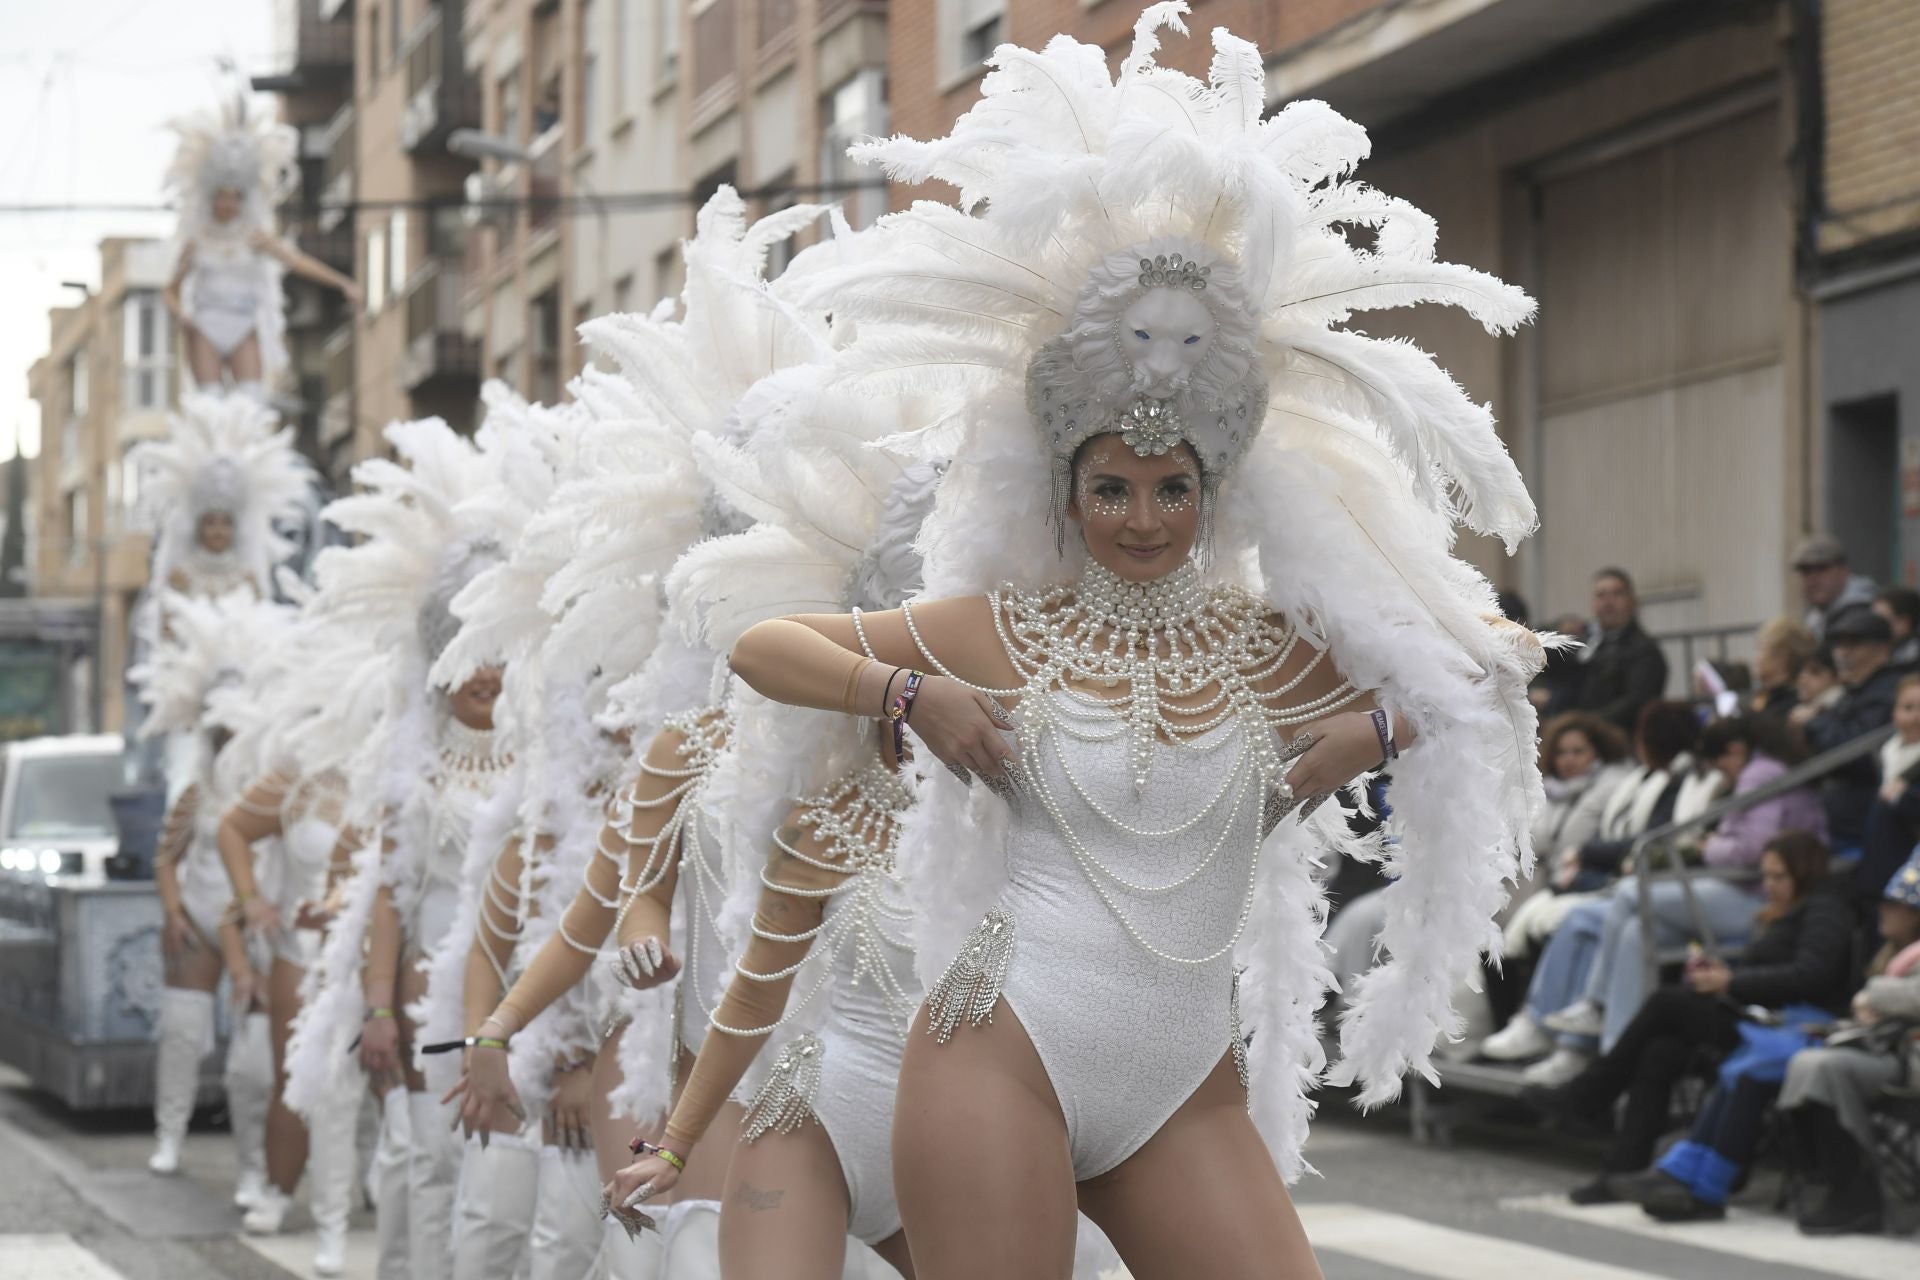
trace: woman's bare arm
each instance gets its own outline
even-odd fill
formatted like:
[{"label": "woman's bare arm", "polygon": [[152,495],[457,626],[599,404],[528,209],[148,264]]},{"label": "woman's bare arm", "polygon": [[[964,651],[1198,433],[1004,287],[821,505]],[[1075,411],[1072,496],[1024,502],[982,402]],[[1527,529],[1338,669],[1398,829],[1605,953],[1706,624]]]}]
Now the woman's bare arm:
[{"label": "woman's bare arm", "polygon": [[259,896],[253,861],[253,844],[282,832],[280,810],[286,794],[286,780],[280,774],[270,774],[250,784],[238,802],[223,815],[217,834],[216,841],[222,862],[242,906]]}]

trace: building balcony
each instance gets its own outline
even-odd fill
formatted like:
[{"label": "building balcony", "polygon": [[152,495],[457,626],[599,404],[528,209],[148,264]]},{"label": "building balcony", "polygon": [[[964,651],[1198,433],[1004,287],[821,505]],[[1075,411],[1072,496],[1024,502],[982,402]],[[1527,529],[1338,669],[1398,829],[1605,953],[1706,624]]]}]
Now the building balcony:
[{"label": "building balcony", "polygon": [[459,258],[435,257],[427,259],[407,283],[405,294],[407,345],[401,361],[402,385],[414,394],[429,388],[451,389],[464,382],[477,390],[480,371],[480,343],[465,333],[463,324],[464,276]]},{"label": "building balcony", "polygon": [[275,0],[274,28],[275,46],[286,63],[280,74],[291,79],[299,89],[345,86],[352,74],[354,45],[352,24],[333,21],[321,14],[326,0]]},{"label": "building balcony", "polygon": [[407,39],[401,55],[407,64],[407,99],[401,124],[402,146],[411,153],[441,151],[449,135],[458,128],[479,128],[481,120],[481,85],[466,73],[458,44],[459,24],[446,22],[441,4],[433,6]]},{"label": "building balcony", "polygon": [[[357,143],[357,128],[354,110],[350,103],[341,107],[324,127],[320,143],[325,148],[318,196],[320,204],[318,226],[323,231],[330,231],[344,223],[355,194],[354,178]],[[349,263],[353,259],[349,245]]]}]

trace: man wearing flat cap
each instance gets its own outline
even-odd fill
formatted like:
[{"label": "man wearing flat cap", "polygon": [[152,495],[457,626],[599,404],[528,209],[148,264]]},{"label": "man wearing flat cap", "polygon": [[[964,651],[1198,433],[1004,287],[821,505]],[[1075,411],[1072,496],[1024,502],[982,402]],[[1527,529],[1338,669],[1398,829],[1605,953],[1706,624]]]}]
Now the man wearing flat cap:
[{"label": "man wearing flat cap", "polygon": [[1800,579],[1804,599],[1808,607],[1805,624],[1819,644],[1826,642],[1828,625],[1842,613],[1857,606],[1871,606],[1878,591],[1872,578],[1851,572],[1847,552],[1841,542],[1830,534],[1819,534],[1804,540],[1796,550],[1790,563]]},{"label": "man wearing flat cap", "polygon": [[[1824,752],[1889,724],[1901,672],[1889,664],[1893,642],[1891,626],[1868,606],[1856,605],[1837,613],[1828,624],[1826,637],[1844,693],[1832,706],[1804,722],[1805,737],[1815,753]],[[1828,775],[1821,784],[1831,844],[1836,854],[1858,853],[1864,842],[1869,812],[1880,782],[1878,754],[1872,753]]]}]

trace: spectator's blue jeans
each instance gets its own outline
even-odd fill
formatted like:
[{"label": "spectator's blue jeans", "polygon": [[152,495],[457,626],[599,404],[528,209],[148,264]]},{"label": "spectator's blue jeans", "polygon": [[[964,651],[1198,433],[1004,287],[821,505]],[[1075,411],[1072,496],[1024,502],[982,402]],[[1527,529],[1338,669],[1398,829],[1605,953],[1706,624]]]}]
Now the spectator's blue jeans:
[{"label": "spectator's blue jeans", "polygon": [[[1641,954],[1643,924],[1640,918],[1637,878],[1628,876],[1619,882],[1605,906],[1598,953],[1587,976],[1582,995],[1605,1008],[1602,1051],[1611,1049],[1646,997]],[[1717,942],[1743,943],[1749,935],[1762,899],[1748,886],[1703,876],[1691,881],[1694,898]],[[1655,881],[1650,900],[1656,927],[1655,946],[1673,947],[1697,937],[1698,931],[1680,883],[1673,881]]]},{"label": "spectator's blue jeans", "polygon": [[1585,901],[1575,905],[1547,942],[1536,967],[1530,987],[1526,1007],[1528,1014],[1537,1021],[1576,1002],[1585,990],[1594,960],[1599,951],[1608,909],[1607,901]]}]

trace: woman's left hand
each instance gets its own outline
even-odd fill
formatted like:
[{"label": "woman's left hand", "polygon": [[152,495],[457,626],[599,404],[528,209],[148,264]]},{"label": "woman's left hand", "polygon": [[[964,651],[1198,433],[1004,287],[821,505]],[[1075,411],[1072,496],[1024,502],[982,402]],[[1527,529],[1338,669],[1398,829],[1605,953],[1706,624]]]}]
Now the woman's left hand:
[{"label": "woman's left hand", "polygon": [[545,1143],[568,1151],[591,1152],[592,1144],[590,1116],[592,1097],[591,1081],[593,1070],[590,1060],[586,1065],[568,1070],[556,1070],[552,1080],[552,1091],[545,1121],[543,1138]]},{"label": "woman's left hand", "polygon": [[1293,763],[1285,778],[1297,800],[1302,806],[1311,800],[1329,795],[1381,762],[1380,739],[1367,712],[1343,712],[1304,726],[1303,731],[1314,735],[1314,744]]},{"label": "woman's left hand", "polygon": [[1727,991],[1732,976],[1730,968],[1720,960],[1706,960],[1688,970],[1685,978],[1695,992],[1704,995],[1719,995]]},{"label": "woman's left hand", "polygon": [[610,1212],[622,1216],[672,1189],[680,1178],[680,1171],[658,1155],[644,1155],[631,1164],[617,1171],[603,1189]]}]

